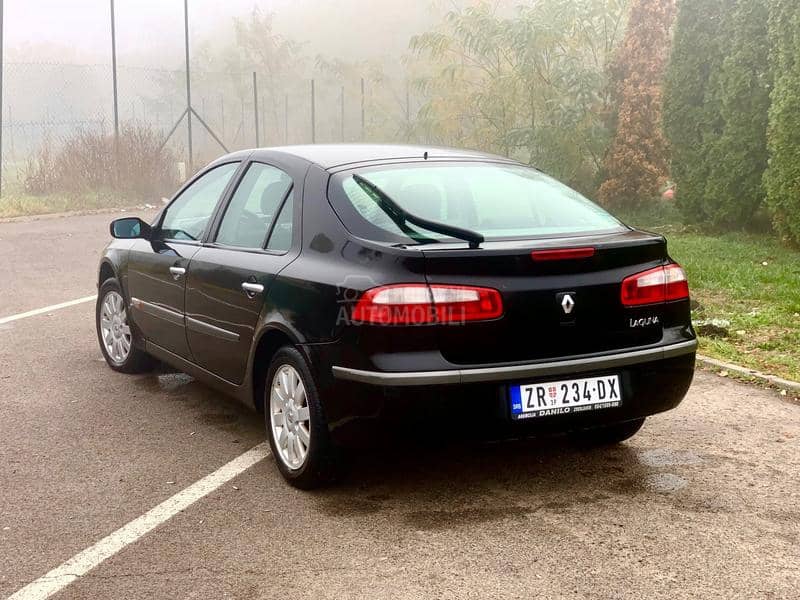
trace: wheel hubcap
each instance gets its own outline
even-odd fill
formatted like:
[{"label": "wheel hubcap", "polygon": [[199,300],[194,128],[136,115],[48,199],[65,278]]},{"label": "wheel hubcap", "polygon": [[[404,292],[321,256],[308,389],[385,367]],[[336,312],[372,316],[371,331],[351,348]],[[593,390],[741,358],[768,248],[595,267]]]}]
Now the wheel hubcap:
[{"label": "wheel hubcap", "polygon": [[273,379],[270,394],[270,420],[273,436],[280,460],[293,471],[302,467],[307,458],[311,433],[310,418],[306,390],[297,370],[290,365],[282,365],[276,372]]},{"label": "wheel hubcap", "polygon": [[131,347],[131,332],[127,320],[127,314],[124,302],[120,294],[112,290],[104,298],[101,308],[100,322],[102,339],[106,351],[111,360],[116,364],[123,364],[130,353]]}]

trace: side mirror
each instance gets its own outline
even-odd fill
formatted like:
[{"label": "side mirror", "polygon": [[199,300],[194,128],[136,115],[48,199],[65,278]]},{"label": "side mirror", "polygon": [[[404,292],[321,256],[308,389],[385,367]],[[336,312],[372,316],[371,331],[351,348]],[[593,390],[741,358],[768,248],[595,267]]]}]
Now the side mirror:
[{"label": "side mirror", "polygon": [[137,217],[127,217],[114,220],[111,222],[110,227],[111,236],[118,239],[134,239],[136,238],[149,239],[151,231],[151,226]]}]

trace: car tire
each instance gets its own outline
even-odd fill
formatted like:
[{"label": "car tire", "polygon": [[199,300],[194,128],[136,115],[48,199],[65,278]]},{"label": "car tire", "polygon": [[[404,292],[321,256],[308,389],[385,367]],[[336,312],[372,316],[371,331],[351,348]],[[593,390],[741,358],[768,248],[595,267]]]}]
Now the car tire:
[{"label": "car tire", "polygon": [[574,441],[580,445],[595,447],[600,446],[607,446],[620,443],[631,438],[641,429],[645,422],[646,418],[640,418],[635,420],[574,432],[571,436]]},{"label": "car tire", "polygon": [[100,287],[96,305],[96,329],[101,351],[109,367],[116,371],[129,374],[136,374],[151,371],[158,362],[142,349],[143,343],[138,337],[135,328],[131,326],[129,318],[129,308],[116,278],[111,278],[104,281]]},{"label": "car tire", "polygon": [[286,346],[277,351],[271,362],[263,385],[264,393],[264,419],[271,450],[278,470],[289,484],[300,489],[307,490],[330,484],[336,480],[340,472],[340,455],[332,443],[316,383],[304,357],[296,348]]}]

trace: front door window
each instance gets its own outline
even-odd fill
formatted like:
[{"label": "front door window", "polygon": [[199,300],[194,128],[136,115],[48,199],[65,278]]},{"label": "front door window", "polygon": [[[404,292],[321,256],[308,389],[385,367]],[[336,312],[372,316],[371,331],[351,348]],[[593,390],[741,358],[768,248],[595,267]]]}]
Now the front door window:
[{"label": "front door window", "polygon": [[219,200],[238,167],[239,163],[228,163],[212,169],[204,174],[182,192],[178,198],[173,201],[166,211],[162,220],[159,237],[163,240],[182,241],[198,241],[203,237]]}]

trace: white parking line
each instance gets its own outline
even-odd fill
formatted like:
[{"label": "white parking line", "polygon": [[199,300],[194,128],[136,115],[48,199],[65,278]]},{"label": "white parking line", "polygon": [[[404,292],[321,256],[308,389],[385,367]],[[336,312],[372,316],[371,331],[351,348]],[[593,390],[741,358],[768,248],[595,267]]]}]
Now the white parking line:
[{"label": "white parking line", "polygon": [[97,296],[93,295],[69,301],[33,310],[18,314],[0,318],[0,325],[10,322],[30,317],[48,313],[57,310],[96,300]]},{"label": "white parking line", "polygon": [[217,470],[171,497],[141,516],[125,525],[10,596],[7,600],[38,600],[47,598],[58,592],[129,545],[133,543],[161,524],[245,471],[269,455],[267,444],[261,443],[229,462]]}]

